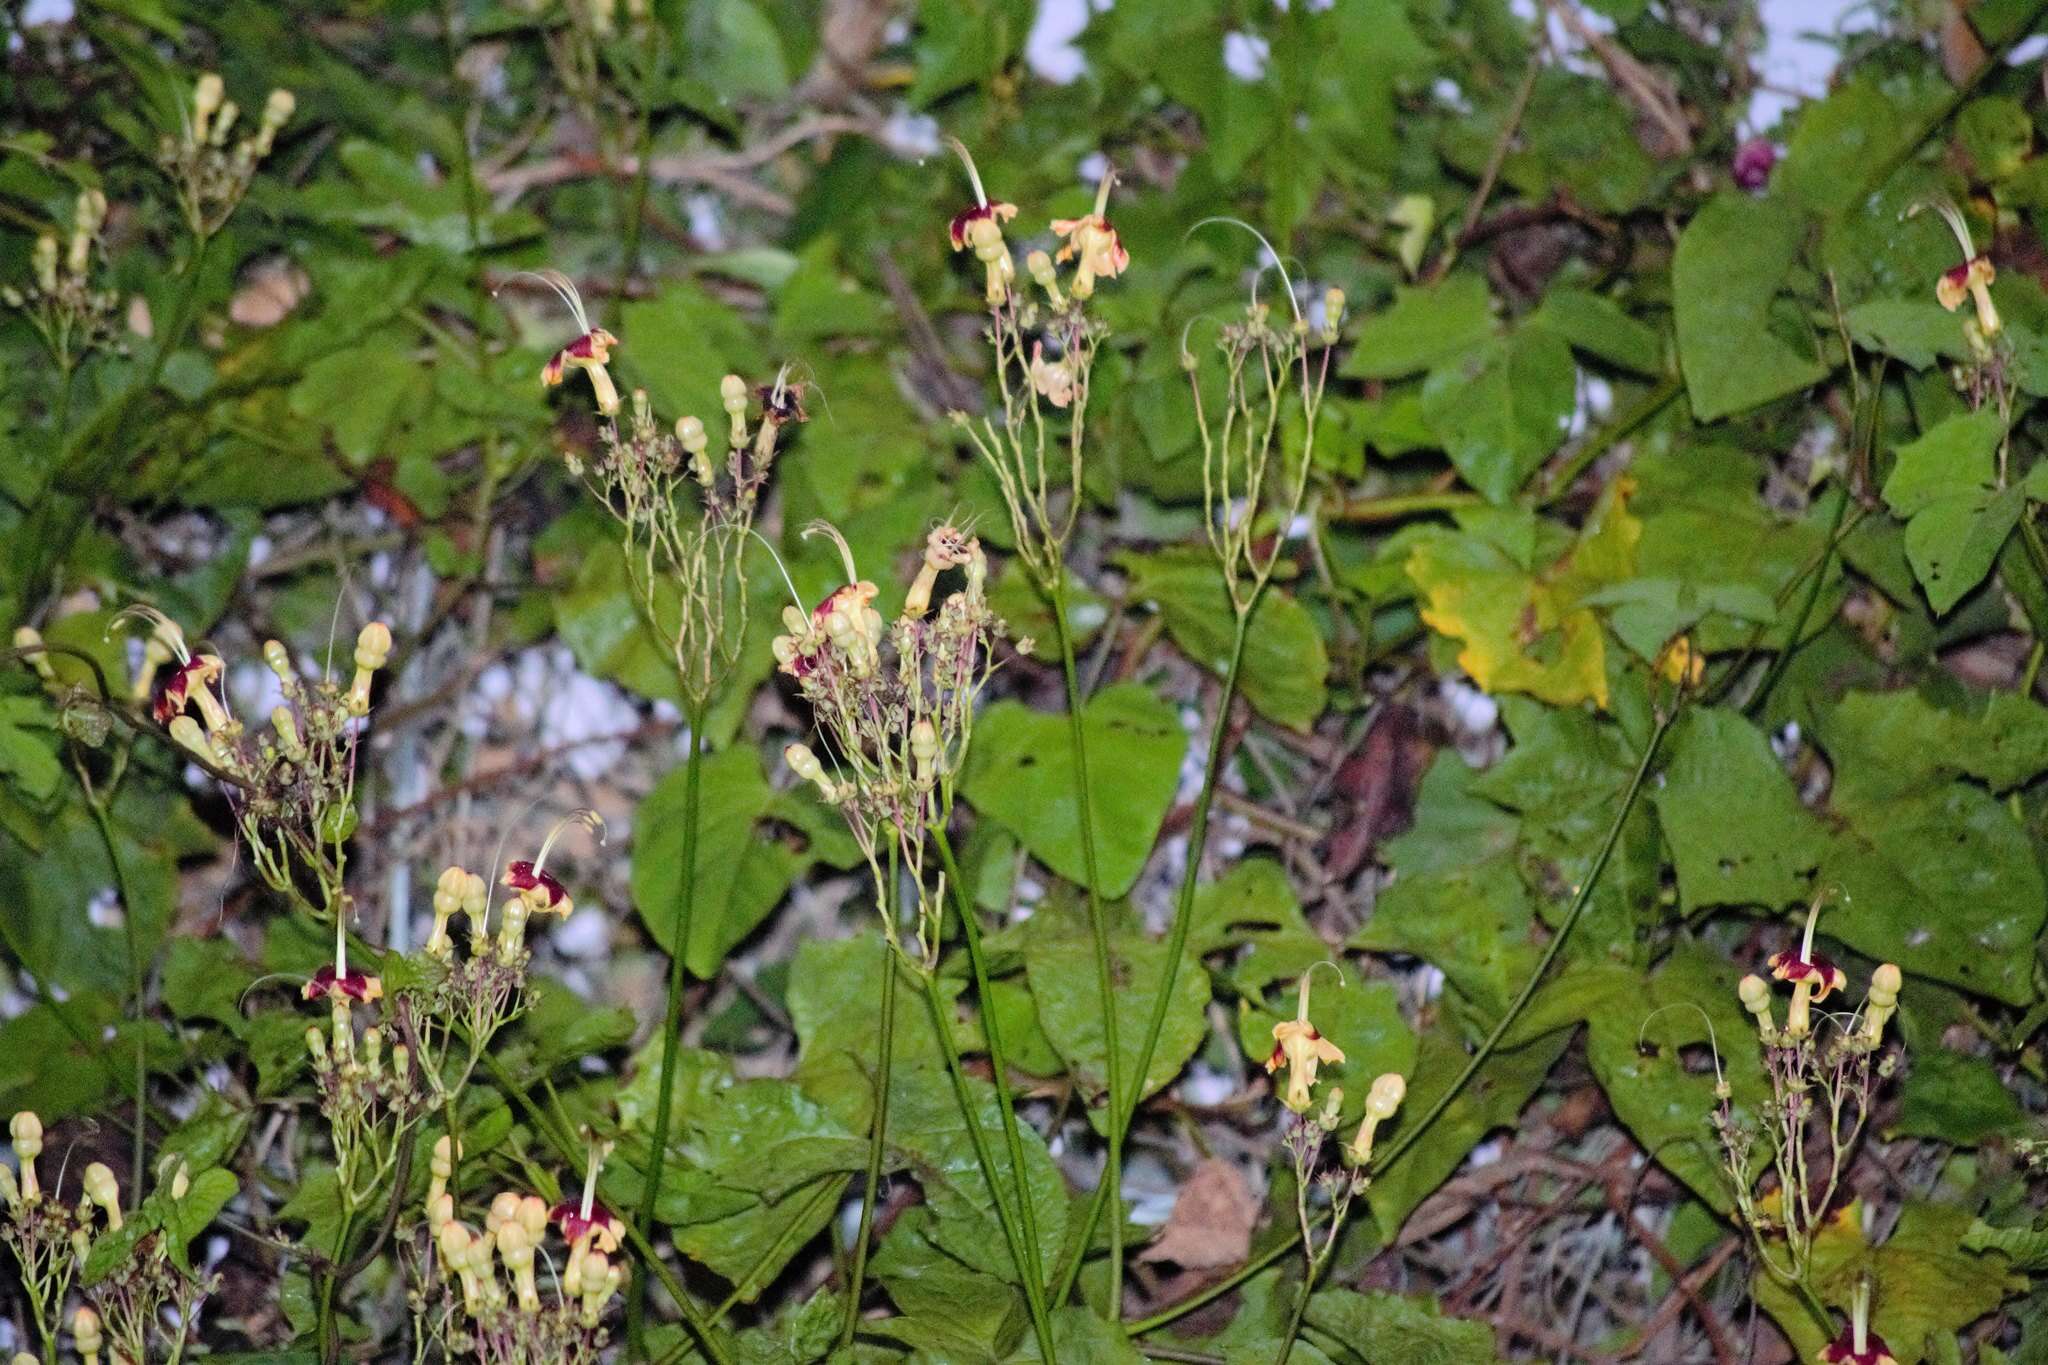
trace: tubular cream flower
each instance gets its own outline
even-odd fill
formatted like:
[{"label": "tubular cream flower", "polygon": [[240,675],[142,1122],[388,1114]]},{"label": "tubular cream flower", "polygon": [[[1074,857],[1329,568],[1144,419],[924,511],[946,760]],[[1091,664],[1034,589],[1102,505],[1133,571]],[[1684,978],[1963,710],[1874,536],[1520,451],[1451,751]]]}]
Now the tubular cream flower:
[{"label": "tubular cream flower", "polygon": [[43,1127],[36,1112],[24,1110],[16,1113],[10,1121],[10,1138],[20,1165],[19,1188],[22,1201],[33,1204],[42,1197],[34,1164],[43,1147]]},{"label": "tubular cream flower", "polygon": [[[1989,294],[1989,288],[1996,278],[1996,271],[1987,254],[1977,252],[1968,225],[1955,205],[1944,199],[1932,203],[1956,239],[1964,259],[1962,263],[1944,272],[1936,281],[1936,298],[1943,308],[1955,312],[1967,297],[1974,301],[1979,330],[1986,339],[1998,334],[2002,327],[2002,321]],[[1918,211],[1919,204],[1908,213]]]},{"label": "tubular cream flower", "polygon": [[1866,1003],[1863,1024],[1863,1035],[1867,1043],[1874,1047],[1881,1043],[1886,1025],[1896,1011],[1899,993],[1903,984],[1901,971],[1896,964],[1883,963],[1873,971]]},{"label": "tubular cream flower", "polygon": [[368,713],[371,687],[375,672],[385,667],[393,642],[389,627],[379,622],[373,622],[360,629],[354,653],[355,672],[346,702],[350,714],[360,718]]},{"label": "tubular cream flower", "polygon": [[1297,1017],[1276,1024],[1271,1032],[1276,1044],[1264,1064],[1270,1075],[1284,1065],[1289,1068],[1289,1080],[1282,1102],[1295,1113],[1305,1113],[1311,1105],[1311,1094],[1320,1065],[1342,1063],[1346,1055],[1316,1030],[1308,1018],[1312,969],[1300,978]]},{"label": "tubular cream flower", "polygon": [[1051,228],[1054,233],[1065,240],[1055,256],[1060,261],[1075,260],[1076,271],[1071,290],[1074,298],[1084,300],[1091,297],[1098,278],[1115,278],[1128,267],[1129,257],[1116,231],[1105,216],[1108,197],[1115,178],[1114,171],[1106,171],[1099,185],[1093,212],[1083,218],[1052,221]]},{"label": "tubular cream flower", "polygon": [[571,369],[582,370],[590,376],[597,407],[601,415],[613,418],[621,407],[621,398],[607,368],[612,348],[621,344],[615,336],[590,321],[574,283],[560,271],[549,269],[536,272],[525,272],[548,286],[568,308],[580,334],[550,358],[541,372],[542,387],[552,387],[563,383]]},{"label": "tubular cream flower", "polygon": [[1796,952],[1788,950],[1771,955],[1768,964],[1775,979],[1793,982],[1794,992],[1784,1033],[1787,1038],[1796,1040],[1811,1032],[1810,1005],[1822,1001],[1832,992],[1846,986],[1846,975],[1830,960],[1814,952],[1812,944],[1821,900],[1817,898],[1810,907],[1801,944]]},{"label": "tubular cream flower", "polygon": [[951,144],[965,166],[975,193],[976,204],[955,215],[949,226],[949,239],[954,252],[971,247],[986,271],[985,296],[990,307],[998,307],[1008,300],[1016,270],[1000,226],[1015,217],[1018,211],[1014,204],[989,201],[973,160],[963,144],[954,139]]},{"label": "tubular cream flower", "polygon": [[82,1305],[73,1312],[71,1326],[75,1347],[87,1365],[95,1365],[103,1343],[102,1325],[99,1314],[89,1305]]},{"label": "tubular cream flower", "polygon": [[1353,1164],[1364,1167],[1370,1163],[1376,1129],[1382,1123],[1393,1117],[1405,1097],[1405,1079],[1398,1073],[1386,1073],[1376,1078],[1368,1094],[1363,1118],[1353,1142],[1346,1150],[1344,1157]]}]

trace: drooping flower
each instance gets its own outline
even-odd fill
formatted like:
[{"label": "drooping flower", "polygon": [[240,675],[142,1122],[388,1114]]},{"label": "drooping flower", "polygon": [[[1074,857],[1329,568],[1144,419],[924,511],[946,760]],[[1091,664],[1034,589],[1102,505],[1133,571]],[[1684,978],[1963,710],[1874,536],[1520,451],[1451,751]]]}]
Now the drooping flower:
[{"label": "drooping flower", "polygon": [[1815,952],[1812,945],[1821,899],[1817,898],[1810,907],[1801,944],[1797,950],[1787,950],[1772,954],[1767,961],[1774,978],[1793,983],[1794,991],[1785,1031],[1787,1038],[1800,1039],[1811,1031],[1809,1005],[1822,1001],[1831,993],[1846,986],[1847,976],[1829,959]]},{"label": "drooping flower", "polygon": [[522,272],[545,283],[567,305],[580,335],[549,358],[541,373],[542,387],[552,387],[563,383],[570,369],[582,370],[589,375],[599,413],[607,417],[615,416],[621,405],[620,395],[607,369],[612,348],[621,344],[615,336],[590,321],[574,283],[560,271],[549,269],[536,272]]},{"label": "drooping flower", "polygon": [[1029,373],[1034,390],[1049,401],[1056,408],[1065,409],[1074,401],[1076,381],[1072,366],[1065,360],[1048,361],[1044,357],[1042,343],[1035,343]]},{"label": "drooping flower", "polygon": [[351,969],[344,966],[338,970],[334,964],[323,964],[304,987],[303,996],[308,1000],[344,998],[358,1002],[368,1002],[380,999],[383,993],[381,979],[357,969]]},{"label": "drooping flower", "polygon": [[1270,1075],[1285,1065],[1290,1072],[1283,1103],[1297,1113],[1305,1113],[1311,1105],[1311,1095],[1319,1066],[1344,1062],[1345,1056],[1341,1049],[1320,1034],[1308,1018],[1312,969],[1300,980],[1297,1014],[1293,1020],[1283,1020],[1273,1026],[1275,1044],[1264,1065]]},{"label": "drooping flower", "polygon": [[1063,262],[1071,259],[1076,262],[1076,273],[1071,288],[1074,298],[1085,299],[1091,297],[1097,278],[1115,278],[1129,266],[1129,256],[1116,231],[1105,216],[1109,192],[1115,180],[1114,172],[1106,170],[1099,185],[1093,211],[1083,218],[1054,220],[1051,226],[1054,233],[1065,240],[1056,254],[1056,259]]},{"label": "drooping flower", "polygon": [[617,338],[603,328],[592,328],[556,352],[542,369],[543,387],[552,387],[563,382],[569,369],[579,369],[589,374],[598,411],[607,417],[616,414],[621,404],[620,395],[607,369],[611,348],[620,344]]},{"label": "drooping flower", "polygon": [[1018,211],[1014,204],[989,200],[972,157],[961,142],[952,139],[951,144],[966,168],[975,194],[975,204],[955,215],[949,225],[949,239],[953,250],[957,251],[971,247],[986,271],[985,296],[990,307],[998,307],[1008,300],[1011,285],[1015,277],[1015,267],[1002,231],[1002,224],[1014,218]]},{"label": "drooping flower", "polygon": [[1979,331],[1987,339],[1999,333],[2003,323],[1988,290],[1996,278],[1996,271],[1987,254],[1977,252],[1968,224],[1954,204],[1942,199],[1932,203],[1956,239],[1964,259],[1962,263],[1944,272],[1936,281],[1936,298],[1944,309],[1954,313],[1967,297],[1974,301]]},{"label": "drooping flower", "polygon": [[552,874],[537,868],[535,862],[528,860],[515,860],[509,863],[502,879],[502,885],[519,893],[533,911],[553,912],[559,909],[565,916],[574,906],[562,882]]}]

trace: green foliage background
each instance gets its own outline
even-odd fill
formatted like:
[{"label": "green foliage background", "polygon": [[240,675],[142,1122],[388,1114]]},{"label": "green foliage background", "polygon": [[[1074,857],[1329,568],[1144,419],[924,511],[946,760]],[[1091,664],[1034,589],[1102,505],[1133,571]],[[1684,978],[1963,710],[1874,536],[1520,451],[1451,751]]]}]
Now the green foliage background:
[{"label": "green foliage background", "polygon": [[[1116,0],[1077,39],[1087,71],[1056,89],[1021,60],[1035,9],[1023,0],[648,0],[577,57],[591,6],[471,0],[297,5],[89,0],[66,22],[29,25],[15,0],[0,94],[0,281],[28,282],[38,233],[67,233],[77,193],[99,187],[113,206],[93,280],[117,295],[110,345],[62,368],[17,308],[0,313],[0,615],[76,652],[0,675],[0,1108],[33,1110],[102,1160],[119,1161],[140,1090],[152,1148],[197,1153],[230,1287],[205,1342],[249,1361],[311,1351],[313,1269],[351,1252],[303,1112],[306,1016],[289,987],[327,959],[327,940],[254,889],[214,790],[147,734],[110,783],[88,658],[121,690],[132,664],[115,613],[147,602],[246,661],[272,636],[313,660],[367,619],[392,620],[399,649],[372,734],[354,864],[365,945],[409,946],[441,862],[529,848],[552,815],[594,798],[632,837],[563,856],[576,897],[608,917],[605,952],[548,956],[552,982],[463,1122],[494,1176],[548,1193],[581,1179],[548,1149],[532,1100],[622,1139],[603,1191],[633,1207],[652,1127],[657,979],[678,950],[692,975],[673,1179],[658,1208],[684,1279],[754,1362],[824,1360],[843,1314],[840,1212],[867,1170],[881,960],[851,839],[773,759],[810,722],[769,675],[783,577],[760,555],[752,636],[708,723],[702,900],[687,945],[670,942],[683,802],[668,655],[640,622],[610,523],[581,497],[561,458],[594,442],[584,390],[535,382],[571,324],[520,271],[562,269],[622,343],[616,370],[667,415],[716,412],[719,377],[792,371],[813,394],[762,529],[804,604],[839,586],[837,554],[798,529],[829,518],[894,607],[928,525],[973,516],[1000,565],[1008,519],[946,415],[987,403],[973,279],[944,236],[969,192],[937,136],[962,138],[1026,242],[1092,202],[1083,159],[1107,156],[1130,270],[1105,286],[1074,602],[1127,1071],[1167,961],[1161,934],[1203,735],[1228,725],[1224,804],[1138,1128],[1151,1165],[1140,1243],[1202,1155],[1234,1158],[1266,1210],[1227,1264],[1141,1283],[1110,1311],[1199,1360],[1271,1359],[1298,1282],[1279,1123],[1258,1065],[1309,964],[1337,960],[1348,986],[1319,995],[1352,1120],[1374,1074],[1401,1071],[1420,1116],[1510,1007],[1583,882],[1597,877],[1554,971],[1441,1119],[1376,1182],[1308,1309],[1296,1360],[1462,1360],[1631,1346],[1676,1361],[1763,1306],[1802,1353],[1815,1328],[1727,1252],[1707,1043],[1744,1103],[1766,1092],[1734,980],[1790,941],[1811,898],[1858,994],[1878,960],[1904,968],[1906,1060],[1855,1180],[1868,1236],[1831,1248],[1827,1301],[1845,1309],[1858,1267],[1879,1267],[1879,1324],[1899,1360],[2048,1360],[2035,1193],[2011,1155],[2044,1108],[2048,562],[2036,524],[2048,488],[2040,68],[2002,56],[2043,22],[2031,0],[1889,8],[1844,47],[1832,88],[1769,130],[1745,127],[1757,15],[1738,0],[1595,0],[1541,31],[1498,0]],[[1051,1269],[1085,1256],[1075,1302],[1056,1313],[1062,1359],[1136,1359],[1104,1315],[1101,1245],[1080,1246],[1107,1063],[1055,670],[1006,664],[962,777],[964,853],[997,972],[989,1000],[947,959],[960,1045],[979,1056],[990,1010],[1011,1040],[1014,1090],[975,1079],[974,1103],[1024,1106],[1024,1186]],[[1200,452],[1180,354],[1280,280],[1226,215],[1275,243],[1306,306],[1333,285],[1350,299],[1306,510],[1255,624],[1236,706],[1213,711],[1232,624],[1200,531]],[[873,1316],[846,1359],[1038,1359],[936,1036],[914,1009],[897,1032]],[[204,69],[251,109],[277,84],[298,108],[236,215],[197,251],[154,164]],[[1508,1190],[1568,1227],[1620,1216],[1580,1280],[1605,1286],[1590,1316],[1474,1289],[1465,1265],[1518,1266]],[[573,768],[535,725],[570,670],[510,671],[486,720],[460,720],[493,665],[561,653],[630,702],[616,784]],[[1987,351],[1934,291],[1959,255],[1931,200],[1953,200],[1996,266],[2001,335]],[[369,1359],[400,1349],[402,1306],[386,1282],[347,1304],[347,1333]],[[1050,638],[1050,608],[1013,572],[994,591],[1018,633]],[[1730,178],[1745,133],[1782,150],[1765,186]],[[1498,1138],[1520,1175],[1474,1193],[1474,1148]],[[1262,79],[1225,70],[1226,33],[1264,44]],[[1681,638],[1705,668],[1682,693],[1659,668]],[[1216,1303],[1159,1332],[1194,1291],[1240,1269]],[[698,1349],[664,1324],[647,1353]]]}]

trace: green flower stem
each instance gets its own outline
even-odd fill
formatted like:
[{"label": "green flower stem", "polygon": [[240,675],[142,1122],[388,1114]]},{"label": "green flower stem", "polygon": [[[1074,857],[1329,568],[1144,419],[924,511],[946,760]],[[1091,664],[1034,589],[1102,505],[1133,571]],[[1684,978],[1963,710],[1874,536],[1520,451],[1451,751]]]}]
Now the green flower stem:
[{"label": "green flower stem", "polygon": [[1125,1090],[1121,1075],[1121,1053],[1107,919],[1102,902],[1081,696],[1068,611],[1067,576],[1063,561],[1055,568],[1051,594],[1065,687],[1088,903],[1105,1040],[1107,1100],[1109,1111],[1106,1164],[1098,1189],[1107,1188],[1101,1198],[1117,1211],[1110,1221],[1110,1279],[1105,1312],[1110,1323],[1121,1322],[1123,1264],[1121,1178],[1124,1126],[1115,1118],[1125,1110]]},{"label": "green flower stem", "polygon": [[1010,1094],[1007,1051],[996,1015],[979,922],[943,825],[934,822],[931,831],[963,929],[975,983],[999,1101],[998,1107],[1018,1197],[1018,1220],[1028,1264],[1020,1263],[1020,1272],[1039,1297],[1041,1309],[1045,1306],[1042,1256],[1034,1212],[1026,1192],[1026,1169],[1021,1136]]},{"label": "green flower stem", "polygon": [[1413,1124],[1403,1124],[1400,1136],[1377,1152],[1370,1171],[1379,1176],[1422,1137],[1443,1114],[1494,1052],[1535,994],[1571,934],[1611,858],[1625,824],[1638,799],[1663,740],[1680,712],[1676,704],[1659,716],[1637,766],[1624,792],[1616,813],[1562,920],[1530,975],[1488,1036],[1449,1086]]},{"label": "green flower stem", "polygon": [[[671,959],[663,1028],[659,1083],[650,1160],[636,1224],[645,1236],[652,1238],[673,1116],[673,1091],[697,873],[705,702],[697,701],[686,716],[690,744],[685,762],[685,788],[679,892],[671,941]],[[628,1337],[636,1353],[644,1353],[645,1277],[634,1277],[628,1298]]]},{"label": "green flower stem", "polygon": [[888,1116],[892,1070],[898,964],[895,950],[885,937],[880,941],[883,963],[880,1039],[869,1155],[858,1230],[855,1239],[853,1261],[849,1277],[847,1306],[838,1341],[842,1350],[850,1346],[858,1321],[875,1206],[880,1179]]},{"label": "green flower stem", "polygon": [[1311,1266],[1299,1289],[1275,1365],[1288,1365],[1296,1342],[1299,1336],[1310,1300],[1318,1266]]},{"label": "green flower stem", "polygon": [[[137,1024],[134,1064],[134,1086],[137,1098],[133,1129],[133,1178],[129,1192],[129,1210],[138,1208],[147,1161],[147,1111],[140,1097],[146,1094],[148,1072],[145,1031],[146,1009],[145,1004],[148,970],[140,945],[138,918],[141,907],[132,895],[105,801],[87,785],[86,802],[106,851],[122,907],[126,949],[134,1011]],[[80,778],[86,778],[81,765]]]},{"label": "green flower stem", "polygon": [[[675,1275],[660,1258],[649,1238],[635,1223],[626,1224],[626,1235],[647,1268],[662,1284],[676,1304],[686,1324],[714,1365],[732,1365],[732,1358],[716,1325],[707,1319]],[[575,1135],[567,1132],[532,1099],[527,1085],[522,1085],[496,1056],[486,1051],[481,1060],[502,1093],[522,1111],[533,1130],[553,1148],[558,1159],[572,1169],[580,1167],[586,1157]]]},{"label": "green flower stem", "polygon": [[[1600,847],[1550,944],[1506,1013],[1450,1087],[1413,1125],[1405,1125],[1401,1138],[1381,1148],[1372,1170],[1375,1175],[1383,1173],[1434,1124],[1490,1056],[1536,991],[1596,887],[1645,783],[1654,758],[1677,715],[1676,708],[1658,721]],[[1300,1242],[1298,1230],[1257,1255],[1232,1275],[1159,1312],[1128,1324],[1129,1335],[1137,1336],[1170,1323],[1244,1283],[1273,1264]]]},{"label": "green flower stem", "polygon": [[344,1208],[338,1228],[335,1262],[322,1277],[316,1335],[323,1365],[336,1365],[342,1355],[342,1344],[335,1318],[336,1299],[341,1279],[341,1265],[347,1254],[347,1247],[353,1228],[353,1209]]},{"label": "green flower stem", "polygon": [[[1229,714],[1238,688],[1249,626],[1259,601],[1256,592],[1247,611],[1237,617],[1207,752],[1202,783],[1192,812],[1186,867],[1180,884],[1164,972],[1133,1073],[1137,1080],[1126,1103],[1110,1115],[1112,1140],[1120,1151],[1154,1058],[1190,929],[1201,860],[1229,722]],[[1101,1181],[1084,1217],[1079,1249],[1065,1272],[1055,1301],[1062,1301],[1070,1293],[1107,1202],[1111,1182]]]},{"label": "green flower stem", "polygon": [[[973,1102],[949,1019],[950,1008],[941,993],[936,972],[922,973],[927,1007],[947,1064],[963,1119],[992,1199],[1013,1263],[1017,1266],[1041,1357],[1049,1365],[1056,1361],[1051,1327],[1035,1266],[1028,1263],[1022,1234],[1003,1194],[992,1152]],[[1021,1162],[1018,1183],[1019,1203],[1028,1206],[1028,1196],[1023,1188]],[[1008,1111],[1008,1098],[998,1084],[998,1109]],[[984,1011],[984,1018],[992,1017],[992,1011]]]}]

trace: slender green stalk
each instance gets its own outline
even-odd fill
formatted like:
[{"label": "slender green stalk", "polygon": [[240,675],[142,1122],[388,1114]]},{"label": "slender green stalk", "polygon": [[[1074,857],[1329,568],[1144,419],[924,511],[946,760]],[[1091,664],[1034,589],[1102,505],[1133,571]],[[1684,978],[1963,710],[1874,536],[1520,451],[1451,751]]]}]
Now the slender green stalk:
[{"label": "slender green stalk", "polygon": [[[697,873],[705,702],[697,701],[686,716],[689,747],[685,762],[684,813],[676,915],[670,938],[671,958],[664,1018],[659,1083],[650,1160],[636,1224],[651,1239],[662,1184],[673,1115],[673,1092]],[[628,1295],[628,1336],[636,1353],[644,1353],[645,1277],[635,1277]]]},{"label": "slender green stalk", "polygon": [[[945,1058],[961,1112],[1011,1256],[1019,1272],[1041,1357],[1049,1365],[1056,1361],[1050,1322],[1034,1269],[1028,1266],[1022,1236],[1002,1191],[993,1156],[970,1092],[948,1016],[949,1008],[940,991],[936,973],[923,973],[927,1008]],[[1007,1098],[998,1090],[998,1109],[1008,1109]],[[1020,1181],[1020,1202],[1025,1197]]]},{"label": "slender green stalk", "polygon": [[934,823],[929,829],[950,886],[963,931],[980,1006],[984,1033],[988,1042],[998,1099],[998,1111],[1009,1154],[1018,1203],[1017,1216],[1028,1263],[1020,1263],[1020,1272],[1044,1304],[1043,1262],[1034,1212],[1027,1194],[1026,1168],[1021,1135],[1011,1100],[1007,1051],[996,1015],[979,922],[942,823]]},{"label": "slender green stalk", "polygon": [[1562,920],[1531,973],[1503,1015],[1454,1080],[1413,1124],[1403,1124],[1399,1137],[1376,1152],[1371,1171],[1377,1177],[1428,1132],[1493,1053],[1529,1003],[1569,939],[1613,853],[1628,818],[1634,808],[1664,738],[1681,710],[1675,703],[1658,718],[1631,779],[1624,790],[1619,807]]},{"label": "slender green stalk", "polygon": [[1304,1277],[1297,1295],[1275,1365],[1288,1365],[1305,1317],[1312,1293],[1317,1267],[1312,1266]]},{"label": "slender green stalk", "polygon": [[1105,1044],[1108,1116],[1106,1164],[1100,1184],[1107,1186],[1106,1202],[1114,1211],[1110,1221],[1110,1279],[1105,1312],[1110,1323],[1121,1321],[1123,1257],[1123,1208],[1120,1190],[1123,1159],[1123,1124],[1117,1121],[1126,1106],[1121,1074],[1121,1051],[1107,919],[1102,901],[1081,693],[1069,618],[1066,568],[1062,561],[1054,573],[1051,595],[1065,686],[1086,885]]},{"label": "slender green stalk", "polygon": [[[1192,814],[1186,865],[1178,893],[1174,919],[1170,930],[1165,968],[1133,1074],[1137,1079],[1125,1106],[1111,1115],[1113,1138],[1120,1145],[1129,1128],[1156,1050],[1190,929],[1202,855],[1233,702],[1238,688],[1250,621],[1256,610],[1259,596],[1255,593],[1248,610],[1237,618],[1207,752],[1202,783]],[[1107,1202],[1110,1182],[1101,1181],[1084,1217],[1079,1247],[1063,1276],[1054,1300],[1060,1303],[1070,1293]]]},{"label": "slender green stalk", "polygon": [[353,1211],[345,1208],[342,1213],[335,1245],[335,1261],[322,1278],[316,1333],[323,1365],[337,1365],[342,1355],[342,1345],[335,1317],[336,1298],[342,1275],[341,1267],[345,1263],[354,1217]]},{"label": "slender green stalk", "polygon": [[1826,582],[1828,566],[1835,551],[1848,508],[1853,499],[1845,486],[1841,492],[1827,532],[1821,560],[1809,583],[1800,609],[1784,642],[1769,666],[1755,693],[1745,702],[1743,709],[1746,714],[1754,714],[1764,703],[1789,666]]},{"label": "slender green stalk", "polygon": [[[686,1291],[680,1281],[658,1255],[649,1237],[635,1224],[626,1225],[627,1236],[649,1271],[661,1282],[676,1303],[684,1321],[714,1365],[731,1365],[731,1359],[721,1335]],[[527,1089],[513,1077],[495,1055],[485,1051],[481,1060],[502,1092],[523,1112],[536,1133],[546,1140],[561,1161],[573,1168],[584,1160],[574,1135],[564,1131],[532,1098]]]},{"label": "slender green stalk", "polygon": [[[104,846],[121,903],[133,1005],[137,1024],[134,1063],[134,1086],[137,1099],[133,1127],[133,1176],[129,1191],[129,1208],[137,1209],[147,1167],[147,1111],[142,1098],[147,1092],[147,1044],[143,1027],[148,968],[142,957],[137,919],[141,908],[133,896],[106,805],[108,798],[96,793],[88,782],[85,792],[86,802]],[[86,781],[83,767],[79,771],[80,781]]]},{"label": "slender green stalk", "polygon": [[[1405,1125],[1399,1139],[1381,1148],[1373,1166],[1374,1175],[1382,1174],[1436,1122],[1493,1052],[1534,995],[1594,891],[1645,784],[1654,758],[1677,714],[1676,708],[1658,720],[1606,834],[1558,929],[1520,992],[1477,1052],[1449,1087],[1413,1125]],[[1294,1231],[1226,1278],[1156,1313],[1128,1324],[1128,1332],[1134,1336],[1158,1329],[1243,1284],[1288,1253],[1301,1239]]]},{"label": "slender green stalk", "polygon": [[848,1300],[838,1343],[842,1349],[850,1346],[858,1322],[875,1205],[880,1181],[890,1099],[898,965],[895,950],[884,936],[880,943],[883,963],[880,1042],[869,1155],[860,1216],[848,1286]]}]

